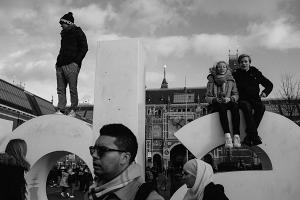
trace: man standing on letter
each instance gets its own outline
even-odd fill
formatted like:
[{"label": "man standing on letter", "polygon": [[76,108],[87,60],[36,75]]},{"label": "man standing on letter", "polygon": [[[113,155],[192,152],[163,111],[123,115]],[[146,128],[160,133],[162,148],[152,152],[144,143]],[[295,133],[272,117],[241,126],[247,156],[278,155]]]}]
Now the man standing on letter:
[{"label": "man standing on letter", "polygon": [[76,115],[75,111],[77,107],[78,103],[78,94],[77,89],[78,75],[81,67],[82,61],[86,54],[88,50],[88,46],[86,37],[82,29],[74,24],[74,19],[73,15],[70,11],[62,17],[59,22],[62,28],[61,35],[61,47],[57,58],[56,67],[57,87],[58,101],[57,110],[56,114],[65,114],[66,111],[65,108],[67,102],[66,97],[66,88],[69,83],[70,96],[71,104],[70,111],[68,115],[74,117]]}]

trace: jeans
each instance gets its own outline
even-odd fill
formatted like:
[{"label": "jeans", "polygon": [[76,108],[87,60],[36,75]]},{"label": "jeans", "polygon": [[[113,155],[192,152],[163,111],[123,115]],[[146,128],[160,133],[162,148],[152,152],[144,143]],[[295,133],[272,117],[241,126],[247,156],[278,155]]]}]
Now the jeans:
[{"label": "jeans", "polygon": [[219,112],[220,121],[225,135],[225,133],[230,133],[228,118],[227,114],[227,110],[231,110],[232,120],[233,135],[240,135],[240,120],[238,104],[233,102],[223,103],[214,102],[212,105],[212,108],[213,112]]},{"label": "jeans", "polygon": [[[246,128],[245,132],[246,130],[247,135],[251,135],[256,136],[258,135],[257,129],[263,117],[265,110],[265,106],[261,101],[251,102],[243,100],[240,100],[239,102],[239,106],[240,108],[243,112],[245,118]],[[254,114],[253,112],[254,110]]]},{"label": "jeans", "polygon": [[67,65],[60,67],[56,67],[57,88],[58,99],[58,103],[57,107],[61,112],[65,112],[66,103],[67,103],[66,95],[66,91],[67,85],[69,85],[70,95],[71,105],[70,110],[76,110],[76,109],[78,105],[78,98],[77,85],[78,79],[79,69],[77,66],[73,65],[69,64],[71,65]]}]

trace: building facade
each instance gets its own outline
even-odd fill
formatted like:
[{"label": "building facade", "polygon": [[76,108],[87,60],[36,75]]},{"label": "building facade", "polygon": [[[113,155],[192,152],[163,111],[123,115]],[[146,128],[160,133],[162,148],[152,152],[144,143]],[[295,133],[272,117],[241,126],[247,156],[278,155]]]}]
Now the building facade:
[{"label": "building facade", "polygon": [[44,99],[38,96],[27,91],[21,86],[12,84],[4,80],[0,79],[0,118],[6,120],[13,121],[13,129],[17,128],[20,125],[26,121],[31,119],[35,117],[47,114],[51,114],[55,112],[55,109],[51,102]]}]

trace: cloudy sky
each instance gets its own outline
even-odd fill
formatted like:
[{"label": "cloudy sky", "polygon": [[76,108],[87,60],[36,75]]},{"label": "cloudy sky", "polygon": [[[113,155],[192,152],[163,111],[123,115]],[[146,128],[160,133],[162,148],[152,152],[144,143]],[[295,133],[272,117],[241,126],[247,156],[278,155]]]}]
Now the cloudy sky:
[{"label": "cloudy sky", "polygon": [[58,22],[61,17],[69,11],[73,12],[76,24],[82,28],[86,34],[89,46],[89,50],[83,64],[79,77],[79,99],[93,101],[93,95],[94,73],[96,65],[96,47],[97,41],[130,38],[141,38],[149,52],[146,73],[146,88],[159,88],[163,77],[163,65],[167,64],[167,80],[170,88],[183,87],[186,81],[188,87],[206,86],[208,69],[218,60],[228,60],[228,49],[234,54],[238,48],[239,53],[247,53],[251,55],[253,60],[252,64],[256,66],[273,82],[275,87],[270,97],[277,97],[281,78],[284,73],[294,74],[295,79],[300,78],[299,60],[300,56],[300,0],[162,0],[50,0],[46,1],[34,0],[0,0],[0,78],[12,82],[25,84],[26,90],[49,100],[54,96],[54,102],[57,103],[55,68],[56,59],[60,46],[60,26]]}]

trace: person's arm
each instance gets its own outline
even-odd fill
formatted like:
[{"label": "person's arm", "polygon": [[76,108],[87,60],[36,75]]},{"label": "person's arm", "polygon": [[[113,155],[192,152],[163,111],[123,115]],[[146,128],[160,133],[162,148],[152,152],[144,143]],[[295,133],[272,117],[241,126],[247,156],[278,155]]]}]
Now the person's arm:
[{"label": "person's arm", "polygon": [[257,75],[260,84],[264,87],[264,89],[261,93],[262,98],[263,97],[267,97],[270,94],[273,89],[273,83],[268,79],[258,70],[257,69],[257,73],[258,77]]},{"label": "person's arm", "polygon": [[205,99],[207,103],[211,104],[215,101],[217,101],[217,97],[214,96],[213,92],[214,86],[213,82],[210,82],[210,80],[207,84],[207,89]]},{"label": "person's arm", "polygon": [[75,59],[74,61],[78,66],[81,63],[86,54],[88,50],[88,46],[86,37],[83,31],[79,28],[77,29],[79,29],[77,35],[78,33],[77,40],[79,48],[79,50]]},{"label": "person's arm", "polygon": [[239,98],[239,96],[236,84],[237,83],[233,82],[233,85],[231,93],[230,101],[235,102],[237,102]]}]

